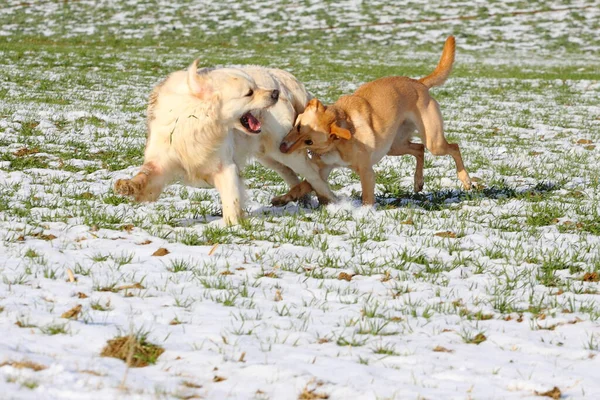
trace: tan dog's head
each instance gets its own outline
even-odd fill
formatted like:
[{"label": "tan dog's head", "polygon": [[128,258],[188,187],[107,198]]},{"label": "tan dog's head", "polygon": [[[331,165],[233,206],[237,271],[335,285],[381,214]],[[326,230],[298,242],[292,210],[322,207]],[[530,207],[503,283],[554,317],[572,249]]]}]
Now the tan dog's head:
[{"label": "tan dog's head", "polygon": [[352,137],[350,131],[337,125],[335,115],[331,112],[327,112],[327,108],[317,99],[312,99],[307,105],[303,113],[297,117],[295,125],[283,140],[280,146],[280,151],[284,153],[288,153],[307,148],[317,154],[322,154],[331,150],[336,140],[348,140]]},{"label": "tan dog's head", "polygon": [[261,124],[254,114],[260,110],[274,105],[279,99],[279,89],[269,90],[262,88],[258,88],[254,80],[246,73],[239,69],[233,68],[209,69],[197,70],[197,60],[188,68],[187,84],[192,95],[202,100],[207,101],[219,102],[219,120],[225,124],[231,124],[236,128],[248,134],[258,134],[261,130]]}]

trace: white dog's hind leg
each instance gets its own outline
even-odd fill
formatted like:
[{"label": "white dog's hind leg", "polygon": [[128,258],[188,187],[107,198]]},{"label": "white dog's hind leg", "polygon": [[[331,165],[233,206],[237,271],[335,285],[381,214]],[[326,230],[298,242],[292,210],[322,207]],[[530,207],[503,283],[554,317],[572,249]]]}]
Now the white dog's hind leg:
[{"label": "white dog's hind leg", "polygon": [[223,218],[226,225],[232,225],[239,224],[243,216],[244,196],[244,192],[243,183],[240,177],[238,168],[234,163],[230,163],[221,167],[213,176],[214,184],[221,197]]},{"label": "white dog's hind leg", "polygon": [[273,170],[278,173],[285,182],[291,188],[297,185],[301,181],[296,174],[292,169],[277,161],[267,156],[262,156],[257,159],[262,165]]}]

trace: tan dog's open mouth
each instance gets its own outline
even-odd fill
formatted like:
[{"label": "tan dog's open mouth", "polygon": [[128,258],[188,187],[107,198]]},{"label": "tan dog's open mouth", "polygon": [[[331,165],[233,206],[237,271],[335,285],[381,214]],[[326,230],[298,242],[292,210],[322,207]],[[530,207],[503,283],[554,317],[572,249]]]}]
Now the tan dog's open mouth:
[{"label": "tan dog's open mouth", "polygon": [[252,134],[257,134],[261,132],[261,124],[259,120],[250,113],[252,112],[247,112],[247,113],[243,115],[240,119],[241,124],[247,131],[248,132]]}]

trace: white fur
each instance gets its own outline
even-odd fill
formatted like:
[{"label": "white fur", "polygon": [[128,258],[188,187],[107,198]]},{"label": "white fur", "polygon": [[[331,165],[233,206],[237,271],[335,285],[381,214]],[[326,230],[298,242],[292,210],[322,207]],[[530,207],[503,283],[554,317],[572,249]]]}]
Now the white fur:
[{"label": "white fur", "polygon": [[[279,151],[279,146],[284,136],[289,132],[298,113],[302,112],[311,95],[295,77],[285,71],[254,66],[239,68],[203,69],[197,72],[196,62],[186,71],[175,72],[155,88],[151,96],[148,111],[148,135],[144,163],[140,174],[130,180],[118,180],[115,185],[115,191],[125,195],[132,195],[139,201],[154,201],[160,194],[164,186],[178,178],[191,185],[199,186],[214,185],[221,195],[224,221],[229,224],[237,224],[243,215],[244,187],[239,175],[240,171],[250,159],[256,158],[264,165],[277,171],[290,187],[300,182],[295,172],[305,177],[319,195],[331,201],[335,201],[335,196],[305,153],[284,154]],[[250,111],[261,123],[261,134],[251,134],[240,124],[240,117]],[[276,88],[280,92],[278,101],[273,104],[272,93]],[[254,93],[251,97],[244,95],[250,90]]]}]

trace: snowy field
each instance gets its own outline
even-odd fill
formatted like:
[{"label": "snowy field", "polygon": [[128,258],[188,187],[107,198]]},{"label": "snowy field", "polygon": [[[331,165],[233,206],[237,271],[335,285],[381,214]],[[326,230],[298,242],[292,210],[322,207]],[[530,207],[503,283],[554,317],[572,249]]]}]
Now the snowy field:
[{"label": "snowy field", "polygon": [[[483,399],[600,399],[600,7],[597,0],[547,1],[260,1],[34,1],[6,0],[0,10],[0,398],[5,399]],[[424,76],[433,70],[449,33],[457,38],[457,60],[449,82],[431,91],[441,105],[449,140],[460,144],[466,166],[479,188],[462,192],[451,157],[426,156],[424,193],[412,194],[413,157],[385,158],[377,167],[377,207],[360,207],[360,182],[348,169],[335,172],[329,182],[344,201],[324,208],[269,206],[270,198],[287,190],[279,176],[255,163],[243,171],[249,192],[248,219],[242,226],[224,228],[217,191],[173,184],[156,203],[137,205],[112,193],[113,181],[137,173],[145,142],[145,104],[153,84],[200,56],[202,65],[259,64],[287,69],[305,82],[309,90],[328,104],[367,81],[386,75]],[[126,361],[101,355],[110,340],[133,335],[165,350],[157,356],[144,356],[148,366],[128,369]]]}]

